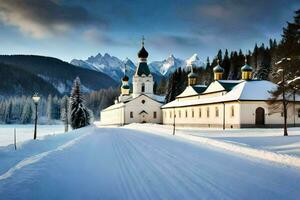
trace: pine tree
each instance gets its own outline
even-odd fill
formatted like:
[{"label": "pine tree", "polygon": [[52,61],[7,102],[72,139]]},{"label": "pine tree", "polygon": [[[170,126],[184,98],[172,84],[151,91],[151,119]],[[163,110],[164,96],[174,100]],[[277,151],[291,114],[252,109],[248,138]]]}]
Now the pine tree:
[{"label": "pine tree", "polygon": [[70,99],[70,112],[71,110],[70,116],[71,120],[70,120],[72,129],[76,129],[79,128],[84,127],[90,124],[90,113],[89,111],[84,104],[83,98],[80,89],[81,91],[80,80],[78,76],[74,81]]}]

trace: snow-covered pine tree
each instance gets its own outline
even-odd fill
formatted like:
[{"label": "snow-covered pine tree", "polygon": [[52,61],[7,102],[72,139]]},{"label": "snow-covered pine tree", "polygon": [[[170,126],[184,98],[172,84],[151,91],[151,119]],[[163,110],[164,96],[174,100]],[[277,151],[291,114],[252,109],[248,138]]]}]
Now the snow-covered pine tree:
[{"label": "snow-covered pine tree", "polygon": [[70,118],[71,118],[70,123],[71,121],[71,127],[74,129],[80,128],[86,126],[90,124],[90,113],[89,111],[84,104],[83,98],[80,89],[80,80],[78,76],[74,81],[70,99],[70,108],[71,113]]},{"label": "snow-covered pine tree", "polygon": [[69,120],[69,97],[65,95],[62,99],[61,102],[61,119],[64,123],[65,127],[65,132],[68,132]]}]

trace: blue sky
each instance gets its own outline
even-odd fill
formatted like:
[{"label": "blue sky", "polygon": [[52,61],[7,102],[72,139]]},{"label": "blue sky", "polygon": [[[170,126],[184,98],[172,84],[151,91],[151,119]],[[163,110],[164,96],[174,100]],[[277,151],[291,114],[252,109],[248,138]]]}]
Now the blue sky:
[{"label": "blue sky", "polygon": [[137,52],[140,47],[140,41],[143,34],[146,39],[145,44],[150,54],[149,60],[161,60],[173,53],[175,57],[186,58],[196,52],[201,59],[215,55],[218,49],[239,50],[237,49],[247,50],[252,49],[255,43],[268,42],[269,38],[279,38],[286,21],[292,20],[293,11],[300,8],[300,2],[295,0],[266,0],[262,1],[238,0],[163,0],[152,0],[148,1],[136,0],[112,0],[108,1],[98,0],[0,0],[0,54],[36,54],[57,57],[69,62],[72,58],[84,59],[91,55],[108,53],[124,59],[128,57],[135,61]]}]

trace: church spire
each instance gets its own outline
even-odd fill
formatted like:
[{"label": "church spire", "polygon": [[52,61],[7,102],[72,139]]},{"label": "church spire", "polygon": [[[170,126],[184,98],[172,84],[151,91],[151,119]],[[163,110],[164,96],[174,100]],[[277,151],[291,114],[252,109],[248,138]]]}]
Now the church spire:
[{"label": "church spire", "polygon": [[143,35],[142,40],[142,47],[138,53],[138,57],[140,60],[138,67],[135,74],[139,76],[145,75],[148,76],[151,74],[149,68],[147,64],[147,59],[148,55],[149,55],[144,46],[145,44],[145,39]]}]

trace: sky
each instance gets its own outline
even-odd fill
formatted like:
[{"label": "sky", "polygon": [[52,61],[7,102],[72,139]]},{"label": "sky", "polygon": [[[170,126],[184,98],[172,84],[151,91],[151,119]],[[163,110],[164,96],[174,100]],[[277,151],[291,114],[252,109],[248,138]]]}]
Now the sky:
[{"label": "sky", "polygon": [[270,38],[279,38],[287,21],[291,21],[295,10],[300,9],[300,0],[292,0],[206,0],[112,0],[108,1],[100,0],[0,0],[0,54],[23,54],[42,55],[56,57],[69,62],[72,58],[85,59],[92,55],[108,53],[122,59],[129,58],[136,62],[136,55],[141,46],[141,37],[145,36],[145,46],[149,53],[149,61],[163,60],[171,54],[184,60],[196,52],[203,61],[208,56],[213,57],[219,49],[237,50],[242,49],[243,51],[252,50],[255,44],[264,42],[267,44]]}]

